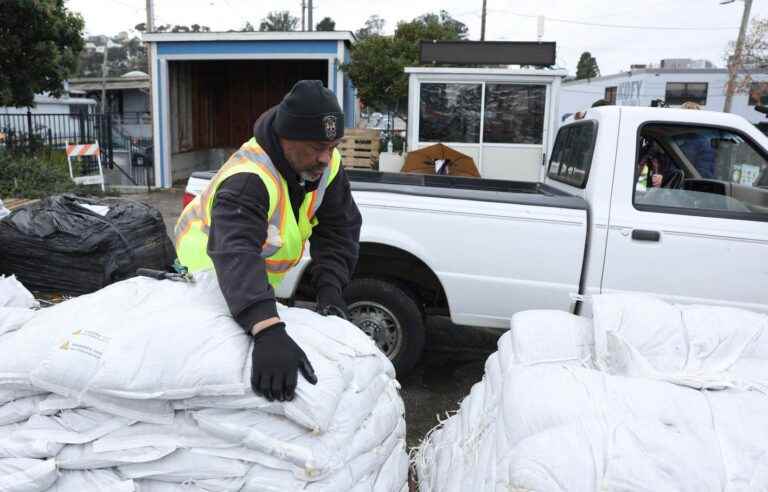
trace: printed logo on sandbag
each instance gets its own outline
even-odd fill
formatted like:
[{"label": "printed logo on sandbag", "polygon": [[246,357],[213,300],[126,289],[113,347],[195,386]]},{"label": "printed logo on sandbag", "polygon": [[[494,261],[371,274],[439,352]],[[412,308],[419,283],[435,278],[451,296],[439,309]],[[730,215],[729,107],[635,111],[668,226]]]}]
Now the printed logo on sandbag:
[{"label": "printed logo on sandbag", "polygon": [[60,345],[60,350],[69,351],[74,351],[82,353],[98,359],[102,357],[102,352],[92,347],[78,343],[72,343],[71,341],[67,341]]},{"label": "printed logo on sandbag", "polygon": [[78,329],[72,333],[72,335],[89,337],[94,339],[97,341],[105,343],[110,342],[111,338],[94,331]]}]

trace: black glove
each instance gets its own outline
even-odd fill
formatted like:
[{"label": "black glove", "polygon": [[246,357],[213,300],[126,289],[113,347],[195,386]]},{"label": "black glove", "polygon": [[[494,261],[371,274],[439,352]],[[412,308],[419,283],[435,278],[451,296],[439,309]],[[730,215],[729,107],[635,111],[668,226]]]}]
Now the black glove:
[{"label": "black glove", "polygon": [[349,314],[346,302],[342,296],[340,291],[332,287],[324,287],[319,289],[317,297],[317,312],[324,316],[334,315],[347,320],[349,319]]},{"label": "black glove", "polygon": [[303,350],[290,338],[285,329],[285,325],[281,322],[264,329],[255,335],[252,356],[252,366],[251,385],[254,392],[262,395],[269,400],[289,401],[293,400],[298,378],[298,370],[313,385],[318,382],[312,366]]}]

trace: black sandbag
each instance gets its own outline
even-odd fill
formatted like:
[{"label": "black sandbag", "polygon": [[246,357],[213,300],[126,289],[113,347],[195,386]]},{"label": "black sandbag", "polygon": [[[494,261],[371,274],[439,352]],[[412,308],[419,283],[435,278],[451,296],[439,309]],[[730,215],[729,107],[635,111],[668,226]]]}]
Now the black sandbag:
[{"label": "black sandbag", "polygon": [[[162,217],[158,210],[141,202],[120,198],[88,198],[69,194],[53,196],[15,211],[0,222],[0,273],[13,274],[29,289],[45,292],[59,292],[69,294],[82,294],[92,292],[112,283],[129,277],[140,267],[167,270],[175,260],[174,247],[167,235]],[[104,217],[78,204],[106,206],[110,209]]]}]

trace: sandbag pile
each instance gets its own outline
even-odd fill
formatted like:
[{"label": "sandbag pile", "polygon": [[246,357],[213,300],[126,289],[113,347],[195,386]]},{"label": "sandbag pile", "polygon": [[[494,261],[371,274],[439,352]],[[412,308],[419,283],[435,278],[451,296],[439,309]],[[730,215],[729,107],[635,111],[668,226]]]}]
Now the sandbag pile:
[{"label": "sandbag pile", "polygon": [[136,201],[120,198],[90,198],[66,194],[52,196],[14,211],[0,222],[0,273],[15,274],[26,287],[34,290],[72,294],[90,293],[114,282],[128,278],[140,267],[164,270],[174,263],[175,251],[169,238],[160,211],[150,206]]},{"label": "sandbag pile", "polygon": [[318,376],[317,386],[300,378],[293,402],[268,402],[250,390],[250,340],[230,316],[213,274],[202,274],[193,285],[137,277],[36,312],[20,326],[4,327],[0,313],[0,436],[0,491],[135,491],[148,492],[199,491],[407,491],[404,409],[391,363],[360,330],[340,318],[320,316],[308,310],[280,307],[279,312],[291,336],[304,349]]},{"label": "sandbag pile", "polygon": [[427,435],[415,458],[420,492],[521,490],[550,491],[620,490],[645,491],[768,491],[768,385],[768,316],[730,308],[703,306],[676,306],[646,296],[606,295],[594,297],[593,321],[556,311],[529,311],[514,315],[510,331],[500,338],[497,351],[486,361],[484,377],[461,403],[459,411]]}]

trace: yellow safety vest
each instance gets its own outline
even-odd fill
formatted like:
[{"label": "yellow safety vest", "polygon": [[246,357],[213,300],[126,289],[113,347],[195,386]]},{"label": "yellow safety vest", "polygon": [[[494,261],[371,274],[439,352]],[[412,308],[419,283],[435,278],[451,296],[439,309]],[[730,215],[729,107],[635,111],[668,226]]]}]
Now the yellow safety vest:
[{"label": "yellow safety vest", "polygon": [[278,286],[286,274],[302,257],[305,244],[318,222],[315,215],[322,202],[326,190],[338,173],[342,161],[339,152],[334,149],[330,165],[326,168],[315,190],[306,194],[300,208],[298,218],[294,217],[290,201],[287,183],[275,167],[266,153],[252,137],[226,162],[213,178],[205,190],[186,206],[175,226],[175,245],[180,263],[193,272],[213,268],[213,263],[207,253],[208,238],[211,221],[211,214],[215,196],[221,184],[228,178],[239,173],[252,173],[260,177],[268,191],[269,201],[267,239],[262,246],[261,256],[265,261],[269,283],[274,287]]}]

